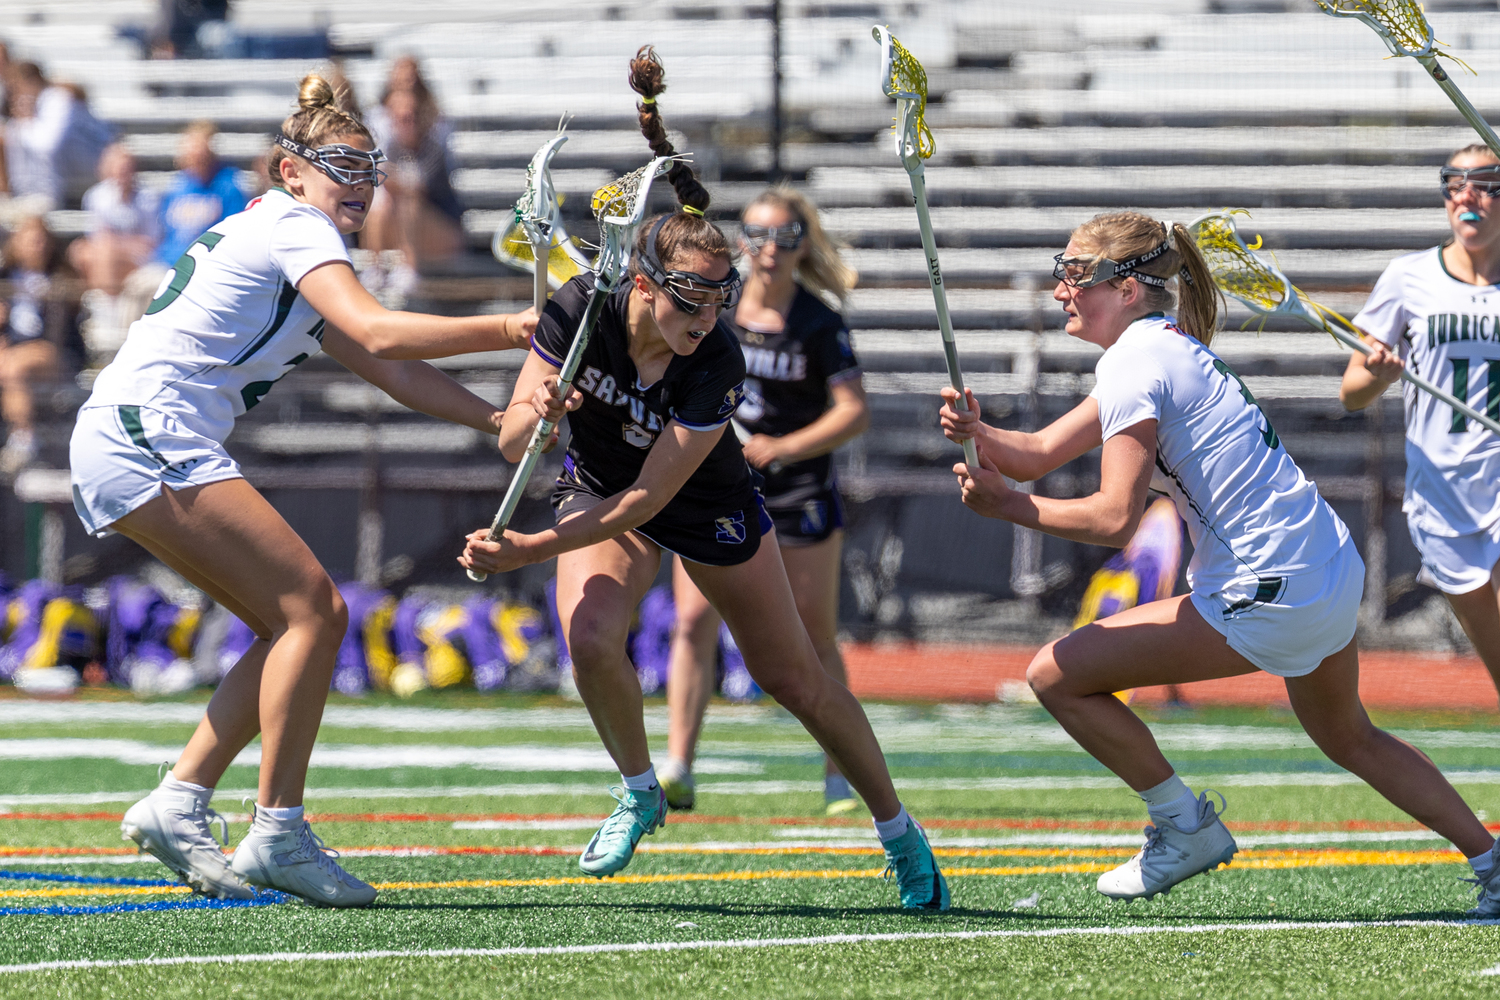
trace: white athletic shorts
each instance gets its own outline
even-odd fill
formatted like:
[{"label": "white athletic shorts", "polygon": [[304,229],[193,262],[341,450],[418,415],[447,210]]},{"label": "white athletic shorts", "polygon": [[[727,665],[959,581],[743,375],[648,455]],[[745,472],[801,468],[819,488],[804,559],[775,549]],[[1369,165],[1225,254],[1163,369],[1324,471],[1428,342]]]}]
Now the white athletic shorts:
[{"label": "white athletic shorts", "polygon": [[243,476],[239,466],[224,450],[223,444],[191,429],[174,414],[147,406],[86,406],[77,416],[70,444],[70,464],[74,507],[85,528],[98,538],[113,533],[109,525],[160,494],[163,484],[175,490]]},{"label": "white athletic shorts", "polygon": [[1346,541],[1324,567],[1294,575],[1253,581],[1211,594],[1192,593],[1191,602],[1204,619],[1226,638],[1228,645],[1262,670],[1281,677],[1298,677],[1312,672],[1328,656],[1344,648],[1354,637],[1364,583],[1364,564],[1352,541]]},{"label": "white athletic shorts", "polygon": [[1427,533],[1409,520],[1410,535],[1421,557],[1422,567],[1417,578],[1418,582],[1434,587],[1446,594],[1464,594],[1489,584],[1494,567],[1500,560],[1500,520],[1486,530],[1454,537],[1447,537]]}]

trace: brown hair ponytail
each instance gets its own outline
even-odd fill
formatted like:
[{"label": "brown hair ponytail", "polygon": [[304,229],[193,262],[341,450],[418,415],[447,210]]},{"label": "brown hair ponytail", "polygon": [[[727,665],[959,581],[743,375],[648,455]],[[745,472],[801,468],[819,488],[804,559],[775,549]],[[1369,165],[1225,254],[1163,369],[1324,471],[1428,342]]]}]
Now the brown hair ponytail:
[{"label": "brown hair ponytail", "polygon": [[[679,160],[672,165],[666,175],[673,188],[682,211],[667,220],[657,234],[657,253],[664,267],[672,268],[692,254],[727,259],[733,267],[733,253],[728,242],[716,225],[704,218],[712,200],[708,190],[700,183],[690,165]],[[658,96],[665,91],[664,68],[652,45],[641,46],[631,63],[628,77],[631,88],[642,97],[637,104],[639,126],[653,153],[661,157],[674,156],[677,152],[670,141],[657,101]],[[644,252],[648,234],[655,228],[655,219],[641,226],[636,242],[637,253]]]}]

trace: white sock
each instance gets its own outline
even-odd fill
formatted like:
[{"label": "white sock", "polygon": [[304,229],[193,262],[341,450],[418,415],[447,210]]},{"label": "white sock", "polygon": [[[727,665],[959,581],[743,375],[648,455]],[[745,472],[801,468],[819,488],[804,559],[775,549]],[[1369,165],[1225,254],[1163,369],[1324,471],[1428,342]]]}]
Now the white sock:
[{"label": "white sock", "polygon": [[658,784],[654,765],[638,776],[629,776],[621,775],[625,788],[631,791],[649,791],[655,789]]},{"label": "white sock", "polygon": [[889,842],[898,838],[907,832],[910,824],[910,817],[902,804],[896,816],[888,820],[874,820],[873,822],[877,835],[882,842]]},{"label": "white sock", "polygon": [[1153,819],[1165,819],[1178,828],[1190,828],[1196,824],[1198,807],[1197,800],[1188,786],[1175,773],[1165,781],[1139,793],[1148,806],[1148,813]]},{"label": "white sock", "polygon": [[1481,855],[1467,859],[1476,876],[1483,878],[1494,868],[1494,846],[1489,850],[1485,851]]},{"label": "white sock", "polygon": [[213,794],[213,789],[177,779],[170,769],[162,780],[159,787],[163,790],[173,793],[190,795],[206,803]]},{"label": "white sock", "polygon": [[284,807],[267,807],[256,803],[253,826],[269,833],[278,833],[294,831],[300,827],[304,820],[304,806]]},{"label": "white sock", "polygon": [[680,779],[691,775],[691,766],[675,756],[670,756],[661,770],[662,773],[674,779]]}]

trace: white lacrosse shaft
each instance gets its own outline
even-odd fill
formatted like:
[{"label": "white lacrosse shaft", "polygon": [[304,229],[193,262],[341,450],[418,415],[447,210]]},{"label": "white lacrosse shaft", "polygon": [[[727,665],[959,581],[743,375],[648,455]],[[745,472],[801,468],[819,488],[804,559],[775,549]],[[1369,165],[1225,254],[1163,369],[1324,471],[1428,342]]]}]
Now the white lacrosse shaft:
[{"label": "white lacrosse shaft", "polygon": [[[747,444],[753,436],[749,430],[736,419],[731,418],[730,425],[737,438],[742,445]],[[783,463],[778,459],[769,463],[767,470],[773,474],[779,473],[783,467]]]},{"label": "white lacrosse shaft", "polygon": [[[1444,403],[1493,432],[1500,435],[1500,423],[1491,418],[1420,376],[1403,367],[1400,378]],[[1313,314],[1306,307],[1299,297],[1294,297],[1286,311],[1296,315],[1315,328],[1327,332],[1346,346],[1367,356],[1373,353],[1373,348],[1358,337]]]},{"label": "white lacrosse shaft", "polygon": [[549,233],[544,242],[533,241],[532,246],[537,263],[534,273],[533,306],[539,318],[542,313],[548,300],[548,267],[551,239]]},{"label": "white lacrosse shaft", "polygon": [[1431,55],[1415,56],[1432,78],[1446,94],[1457,109],[1490,148],[1500,158],[1500,138],[1440,65],[1437,58]]},{"label": "white lacrosse shaft", "polygon": [[[558,422],[542,419],[536,425],[524,456],[511,481],[488,534],[488,541],[502,540],[506,528]],[[566,401],[584,352],[610,291],[602,270],[597,276],[586,310],[560,373],[556,397]],[[473,582],[484,582],[488,575],[470,568],[466,573]]]}]

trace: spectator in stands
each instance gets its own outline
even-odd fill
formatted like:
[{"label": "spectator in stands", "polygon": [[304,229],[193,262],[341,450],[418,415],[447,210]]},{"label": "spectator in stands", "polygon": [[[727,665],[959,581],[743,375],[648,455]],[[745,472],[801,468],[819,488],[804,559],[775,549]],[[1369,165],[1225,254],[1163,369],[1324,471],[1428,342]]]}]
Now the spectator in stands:
[{"label": "spectator in stands", "polygon": [[6,122],[3,137],[8,220],[52,210],[78,198],[95,177],[99,157],[111,138],[111,129],[90,113],[83,89],[73,84],[52,84],[34,62],[17,63],[7,82],[7,97],[12,117]]},{"label": "spectator in stands", "polygon": [[150,261],[161,237],[160,198],[156,193],[142,189],[137,180],[135,158],[122,142],[108,146],[100,162],[100,181],[83,196],[83,209],[88,213],[87,234],[69,245],[68,260],[83,277],[86,289],[83,300],[88,312],[83,331],[91,359],[100,360],[120,347],[130,322],[139,317],[159,281],[161,268],[149,268],[143,279],[131,280],[133,273]]},{"label": "spectator in stands", "polygon": [[428,265],[446,262],[463,250],[462,205],[450,181],[453,165],[447,142],[452,130],[444,121],[414,59],[405,56],[394,64],[380,107],[371,113],[371,130],[390,161],[387,183],[379,189],[363,239],[364,248],[373,251],[399,251],[404,261],[383,274],[377,266],[366,272],[367,284],[393,286],[404,292],[415,284],[417,273]]},{"label": "spectator in stands", "polygon": [[162,196],[160,212],[162,238],[153,259],[163,267],[170,267],[195,239],[216,223],[243,210],[248,202],[238,183],[238,169],[221,162],[211,147],[217,129],[212,122],[200,121],[188,126],[183,133],[177,159],[179,170]]},{"label": "spectator in stands", "polygon": [[42,216],[32,216],[22,220],[4,248],[3,295],[0,299],[0,411],[8,431],[4,447],[0,449],[0,474],[11,475],[33,462],[36,455],[34,428],[34,391],[38,385],[57,378],[80,346],[78,286]]}]

